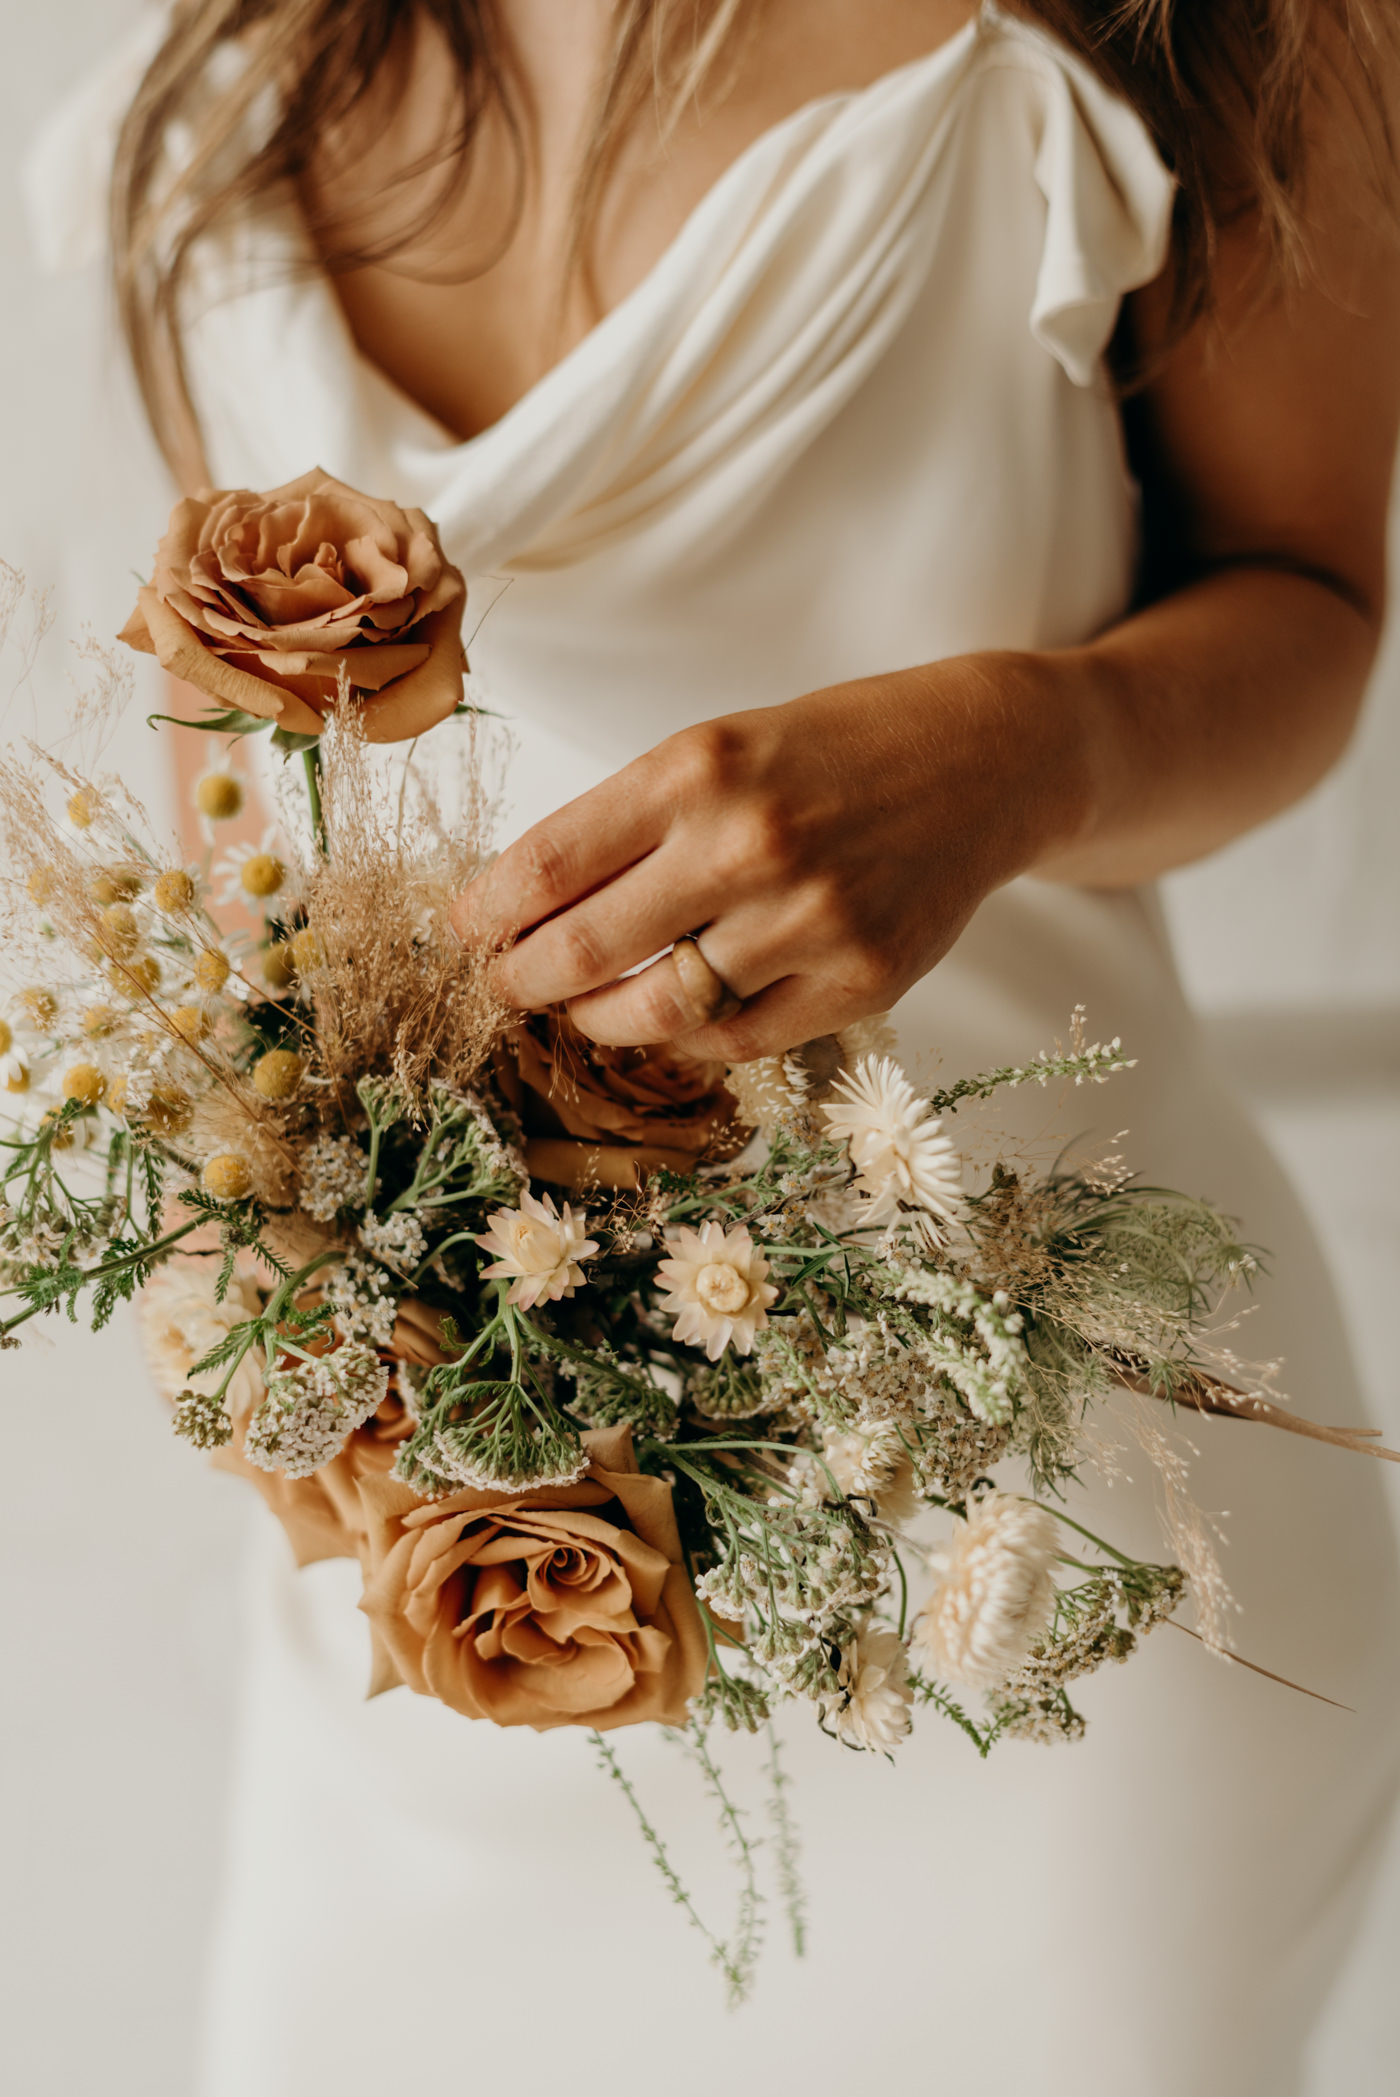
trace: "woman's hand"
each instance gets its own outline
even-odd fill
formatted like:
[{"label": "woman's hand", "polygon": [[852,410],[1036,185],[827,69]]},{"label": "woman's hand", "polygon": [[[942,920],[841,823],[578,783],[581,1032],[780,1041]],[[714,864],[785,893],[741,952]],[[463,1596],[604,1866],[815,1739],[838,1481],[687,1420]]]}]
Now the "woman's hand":
[{"label": "woman's hand", "polygon": [[[784,705],[726,716],[679,733],[527,833],[460,897],[453,919],[462,937],[502,949],[497,987],[518,1010],[565,1003],[581,1030],[606,1045],[676,1040],[695,1053],[736,1061],[777,1052],[887,1007],[940,959],[986,894],[1074,836],[1078,820],[1068,719],[1047,719],[1029,657],[988,654],[829,689]],[[708,1026],[670,958],[625,976],[687,933],[699,933],[705,958],[744,1003],[733,1019]]]}]

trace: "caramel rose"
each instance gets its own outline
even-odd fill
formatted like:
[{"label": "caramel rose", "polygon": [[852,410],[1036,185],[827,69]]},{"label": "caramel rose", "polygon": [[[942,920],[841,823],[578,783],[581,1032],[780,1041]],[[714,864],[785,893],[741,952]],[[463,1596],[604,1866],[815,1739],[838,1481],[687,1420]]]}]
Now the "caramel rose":
[{"label": "caramel rose", "polygon": [[679,1726],[706,1678],[708,1640],[684,1565],[668,1485],[639,1472],[627,1426],[584,1435],[591,1463],[573,1487],[540,1489],[509,1496],[469,1489],[428,1503],[390,1477],[362,1477],[359,1489],[369,1530],[363,1608],[370,1619],[375,1643],[374,1691],[402,1683],[473,1718],[542,1731],[569,1724],[608,1729],[648,1720]]},{"label": "caramel rose", "polygon": [[582,1035],[565,1013],[549,1011],[531,1015],[509,1030],[495,1056],[496,1075],[505,1097],[521,1118],[532,1177],[574,1187],[637,1185],[637,1171],[689,1170],[702,1160],[734,1155],[750,1133],[736,1121],[735,1102],[724,1086],[725,1065],[689,1058],[670,1044],[623,1048],[601,1047]]},{"label": "caramel rose", "polygon": [[154,572],[120,638],[211,698],[294,732],[314,735],[347,687],[356,702],[368,741],[395,742],[418,736],[450,715],[462,697],[461,623],[466,599],[465,580],[445,560],[435,527],[423,513],[361,494],[317,469],[263,496],[244,490],[208,491],[177,504],[156,554]]}]

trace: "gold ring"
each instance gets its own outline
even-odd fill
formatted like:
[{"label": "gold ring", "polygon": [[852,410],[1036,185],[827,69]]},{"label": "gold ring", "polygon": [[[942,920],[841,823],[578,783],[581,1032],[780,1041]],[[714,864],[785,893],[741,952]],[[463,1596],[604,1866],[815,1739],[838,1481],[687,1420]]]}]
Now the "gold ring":
[{"label": "gold ring", "polygon": [[697,1014],[696,1025],[720,1024],[734,1016],[741,1008],[743,1001],[724,980],[706,959],[695,936],[687,935],[673,943],[672,957],[683,991]]}]

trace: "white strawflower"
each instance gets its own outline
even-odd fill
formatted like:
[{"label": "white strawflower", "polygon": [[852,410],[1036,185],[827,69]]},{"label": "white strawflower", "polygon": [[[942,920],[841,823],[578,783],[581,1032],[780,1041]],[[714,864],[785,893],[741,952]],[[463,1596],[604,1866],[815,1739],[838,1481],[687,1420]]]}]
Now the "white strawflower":
[{"label": "white strawflower", "polygon": [[915,1625],[913,1635],[940,1680],[959,1682],[977,1690],[996,1690],[1019,1667],[1050,1626],[1056,1595],[1051,1570],[1057,1547],[1057,1523],[1047,1508],[994,1492],[976,1504],[967,1521],[959,1521],[949,1545],[929,1559],[939,1582]]},{"label": "white strawflower", "polygon": [[669,1292],[661,1298],[661,1309],[677,1315],[672,1336],[681,1343],[703,1346],[710,1360],[717,1360],[727,1344],[743,1355],[752,1351],[756,1332],[767,1325],[767,1309],[777,1298],[779,1289],[766,1281],[770,1265],[743,1226],[726,1231],[719,1222],[707,1222],[699,1232],[687,1227],[665,1237],[669,1256],[658,1262],[657,1275]]},{"label": "white strawflower", "polygon": [[507,1301],[527,1309],[541,1301],[556,1301],[571,1294],[586,1278],[579,1262],[597,1254],[598,1244],[586,1236],[587,1212],[575,1216],[568,1202],[558,1211],[550,1194],[539,1200],[525,1190],[518,1208],[496,1210],[489,1218],[490,1229],[474,1241],[496,1257],[493,1264],[482,1269],[483,1278],[513,1278]]},{"label": "white strawflower", "polygon": [[909,1735],[913,1690],[908,1680],[906,1652],[898,1636],[891,1630],[871,1626],[861,1630],[854,1641],[843,1650],[838,1671],[839,1690],[820,1699],[822,1719],[844,1743],[858,1749],[890,1752]]},{"label": "white strawflower", "polygon": [[845,1142],[858,1175],[855,1191],[863,1198],[861,1222],[874,1225],[894,1220],[902,1203],[946,1224],[955,1220],[962,1199],[961,1164],[953,1143],[941,1133],[942,1125],[892,1058],[866,1055],[834,1082],[834,1099],[820,1108],[831,1134]]},{"label": "white strawflower", "polygon": [[[216,1268],[183,1262],[159,1270],[137,1299],[145,1351],[159,1393],[173,1403],[188,1388],[203,1396],[215,1393],[227,1370],[216,1369],[191,1377],[190,1368],[235,1327],[261,1314],[262,1296],[253,1280],[235,1274],[221,1304],[215,1300]],[[249,1413],[264,1396],[261,1350],[255,1347],[244,1356],[229,1385],[225,1403],[234,1418]]]}]

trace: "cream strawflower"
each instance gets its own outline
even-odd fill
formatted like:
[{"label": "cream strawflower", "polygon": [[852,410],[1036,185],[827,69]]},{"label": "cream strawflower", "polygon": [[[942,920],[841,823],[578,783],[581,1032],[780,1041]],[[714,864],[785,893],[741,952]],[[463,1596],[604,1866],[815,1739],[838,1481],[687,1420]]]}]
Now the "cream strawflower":
[{"label": "cream strawflower", "polygon": [[567,1202],[560,1213],[548,1193],[540,1200],[525,1191],[518,1208],[497,1210],[489,1218],[490,1230],[474,1241],[496,1257],[493,1264],[482,1269],[483,1278],[513,1278],[507,1301],[527,1309],[541,1301],[556,1301],[573,1293],[586,1279],[579,1262],[598,1253],[598,1244],[586,1236],[587,1212],[575,1216]]},{"label": "cream strawflower", "polygon": [[898,1636],[891,1630],[871,1626],[861,1630],[854,1641],[843,1650],[838,1671],[839,1690],[819,1700],[823,1723],[852,1748],[889,1753],[907,1737],[911,1726],[912,1688],[908,1680],[906,1652]]},{"label": "cream strawflower", "polygon": [[860,1220],[870,1225],[891,1222],[905,1204],[944,1224],[954,1222],[962,1197],[960,1161],[954,1145],[941,1132],[941,1124],[892,1058],[867,1055],[834,1082],[834,1099],[820,1108],[831,1135],[845,1141],[858,1175],[854,1190],[862,1199]]},{"label": "cream strawflower", "polygon": [[828,1425],[822,1429],[824,1470],[819,1473],[824,1486],[832,1483],[847,1497],[858,1496],[873,1501],[883,1519],[897,1523],[911,1520],[920,1506],[913,1488],[913,1470],[909,1451],[894,1421],[880,1421],[845,1429]]},{"label": "cream strawflower", "polygon": [[670,1292],[661,1298],[661,1309],[677,1314],[672,1336],[683,1343],[704,1347],[709,1359],[716,1360],[730,1343],[738,1354],[751,1352],[756,1332],[767,1325],[767,1309],[777,1298],[779,1289],[766,1281],[768,1263],[743,1226],[726,1231],[719,1222],[707,1222],[698,1233],[686,1226],[665,1238],[669,1256],[658,1263],[657,1274]]},{"label": "cream strawflower", "polygon": [[966,1521],[960,1521],[947,1548],[931,1556],[930,1567],[939,1574],[939,1582],[912,1631],[938,1678],[982,1690],[995,1690],[1017,1669],[1050,1626],[1056,1595],[1050,1569],[1057,1551],[1057,1523],[1047,1508],[994,1492],[976,1504]]},{"label": "cream strawflower", "polygon": [[[221,1367],[191,1378],[190,1366],[211,1350],[234,1327],[260,1314],[263,1300],[253,1280],[235,1274],[221,1303],[216,1298],[217,1263],[179,1262],[160,1270],[137,1298],[145,1349],[159,1392],[174,1403],[187,1388],[207,1396],[217,1390],[227,1371]],[[256,1348],[245,1355],[233,1377],[225,1399],[231,1413],[240,1416],[258,1406],[264,1395],[261,1348]]]}]

